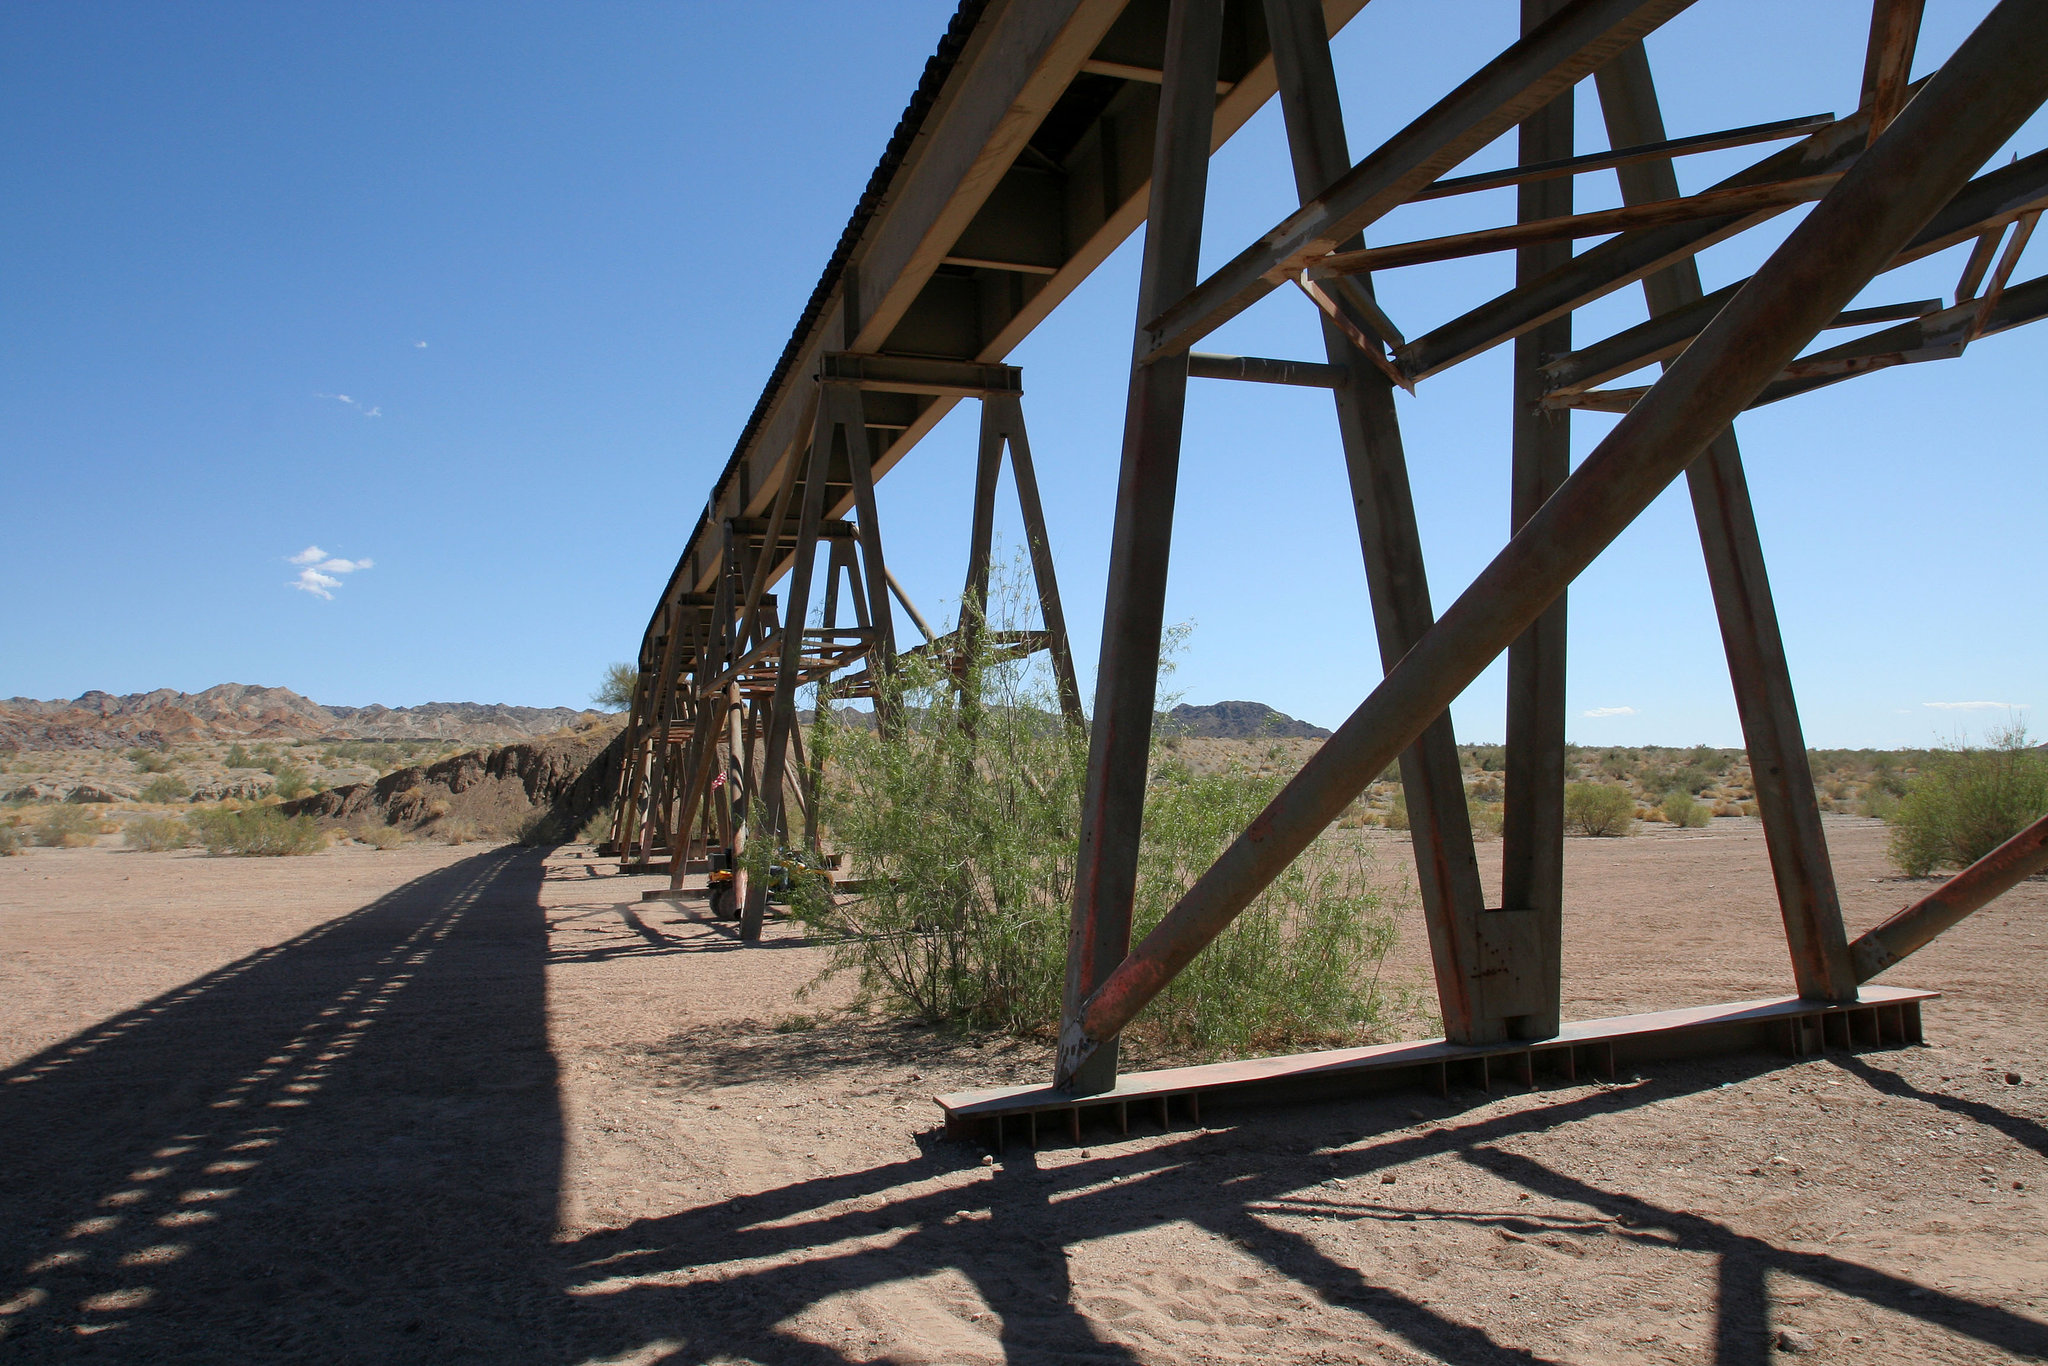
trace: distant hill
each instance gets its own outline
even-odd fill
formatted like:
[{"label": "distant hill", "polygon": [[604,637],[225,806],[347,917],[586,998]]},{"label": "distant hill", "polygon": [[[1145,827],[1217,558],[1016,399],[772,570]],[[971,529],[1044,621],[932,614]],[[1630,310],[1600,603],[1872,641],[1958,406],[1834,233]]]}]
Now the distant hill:
[{"label": "distant hill", "polygon": [[1320,739],[1329,737],[1333,732],[1293,718],[1262,703],[1247,701],[1224,701],[1205,705],[1179,704],[1165,714],[1163,731],[1195,737],[1232,739],[1297,738]]},{"label": "distant hill", "polygon": [[189,694],[167,689],[121,697],[94,690],[68,701],[13,698],[0,702],[0,745],[26,750],[149,747],[220,740],[442,739],[480,743],[505,743],[560,730],[596,714],[588,711],[460,702],[437,702],[401,708],[324,706],[286,688],[225,684]]}]

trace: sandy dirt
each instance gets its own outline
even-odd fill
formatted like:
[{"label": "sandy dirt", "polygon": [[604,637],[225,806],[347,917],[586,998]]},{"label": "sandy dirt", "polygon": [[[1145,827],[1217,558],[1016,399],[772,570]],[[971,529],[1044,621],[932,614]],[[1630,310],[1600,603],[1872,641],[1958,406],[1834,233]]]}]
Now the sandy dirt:
[{"label": "sandy dirt", "polygon": [[[940,1139],[933,1093],[1046,1075],[1042,1049],[960,1043],[833,1014],[842,986],[796,1001],[824,954],[780,925],[758,949],[637,895],[659,879],[618,876],[582,850],[418,846],[271,860],[46,848],[0,866],[0,1361],[209,1362],[1767,1362],[1797,1351],[1820,1361],[1982,1363],[2048,1358],[2048,883],[2031,882],[1886,978],[1945,992],[1927,1011],[1928,1047],[1786,1062],[1766,1055],[1660,1066],[1616,1083],[1237,1110],[1205,1104],[1205,1125],[1002,1153]],[[1776,994],[1789,988],[1761,838],[1752,821],[1716,820],[1709,829],[1570,842],[1566,1001],[1573,1017]],[[1827,820],[1853,927],[1872,924],[1925,886],[1888,879],[1875,822]],[[1422,973],[1422,930],[1408,911],[1395,971]],[[816,1029],[775,1031],[795,1013],[826,1016]]]}]

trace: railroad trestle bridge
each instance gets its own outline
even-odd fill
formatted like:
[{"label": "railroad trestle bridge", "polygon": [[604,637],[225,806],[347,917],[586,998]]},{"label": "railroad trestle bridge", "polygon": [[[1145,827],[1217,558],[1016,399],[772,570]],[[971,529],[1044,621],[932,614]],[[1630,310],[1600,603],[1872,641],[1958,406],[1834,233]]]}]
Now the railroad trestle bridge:
[{"label": "railroad trestle bridge", "polygon": [[[2048,277],[2013,278],[2048,196],[2048,150],[1985,166],[2048,96],[2048,0],[2001,0],[1973,33],[1914,82],[1922,0],[1878,0],[1844,40],[1865,54],[1855,109],[1675,135],[1665,125],[1643,40],[1691,0],[1521,0],[1517,40],[1363,158],[1349,151],[1329,42],[1365,0],[965,0],[952,22],[657,601],[642,641],[612,848],[630,868],[666,868],[675,892],[693,866],[738,867],[731,908],[745,940],[759,937],[769,889],[739,859],[747,832],[816,848],[818,767],[803,745],[796,694],[808,684],[889,707],[879,683],[913,650],[952,663],[978,647],[1049,653],[1067,719],[1091,727],[1062,1038],[1054,1083],[958,1099],[958,1124],[1157,1099],[1231,1085],[1506,1065],[1610,1066],[1621,1053],[1773,1038],[1789,1050],[1916,1037],[1920,994],[1866,983],[2048,860],[2048,820],[1853,943],[1845,929],[1733,419],[1744,411],[1892,366],[1959,357],[1976,339],[2048,316]],[[1776,1002],[1570,1025],[1560,1018],[1567,587],[1663,490],[1682,477],[1688,486],[1742,725],[1789,949],[1794,994]],[[1312,386],[1332,393],[1385,677],[1249,828],[1135,947],[1130,924],[1186,392],[1191,379]],[[1399,762],[1446,1040],[1145,1080],[1116,1075],[1119,1031],[1389,764]],[[1027,432],[1024,376],[1004,357],[1139,227],[1144,247],[1099,667],[1085,721]],[[1500,346],[1512,347],[1511,538],[1440,618],[1432,609],[1393,394]],[[939,632],[889,572],[875,484],[963,399],[980,405],[980,443],[960,625]],[[1277,94],[1301,206],[1209,275],[1197,268],[1211,153]],[[1502,905],[1484,902],[1448,705],[1501,654],[1508,666]],[[1424,330],[1387,316],[1372,286],[1377,273],[1497,251],[1515,254],[1511,289]],[[1002,460],[1014,471],[1043,626],[977,640]],[[1320,313],[1323,357],[1229,357],[1195,349],[1229,319],[1281,289]],[[1512,186],[1516,220],[1423,240],[1368,245],[1366,231],[1399,205]],[[1901,265],[1967,245],[1954,297],[1850,307],[1871,282]],[[1797,209],[1805,215],[1751,277],[1708,288],[1697,254]],[[1574,335],[1574,311],[1615,290],[1640,285],[1649,319],[1597,339]],[[1697,194],[1680,193],[1674,160],[1699,152],[1770,146],[1746,168]],[[1573,410],[1623,414],[1575,471],[1569,458]],[[1575,213],[1574,179],[1615,174],[1622,206]],[[1606,149],[1574,147],[1574,102],[1591,97],[1606,123]],[[1517,165],[1454,175],[1475,153],[1512,131]],[[897,607],[923,639],[906,650]],[[1657,364],[1654,384],[1618,383]]]}]

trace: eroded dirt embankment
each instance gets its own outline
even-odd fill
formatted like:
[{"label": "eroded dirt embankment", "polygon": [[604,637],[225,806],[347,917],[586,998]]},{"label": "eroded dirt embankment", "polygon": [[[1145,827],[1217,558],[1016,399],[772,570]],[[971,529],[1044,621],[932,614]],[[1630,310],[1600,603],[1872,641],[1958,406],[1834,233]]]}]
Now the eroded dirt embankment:
[{"label": "eroded dirt embankment", "polygon": [[535,818],[545,818],[561,839],[570,837],[611,798],[616,789],[624,731],[614,726],[597,726],[573,734],[469,751],[423,766],[406,766],[372,781],[349,784],[281,804],[285,815],[303,814],[346,822],[373,820],[418,831],[441,823],[468,822],[483,836],[513,836]]}]

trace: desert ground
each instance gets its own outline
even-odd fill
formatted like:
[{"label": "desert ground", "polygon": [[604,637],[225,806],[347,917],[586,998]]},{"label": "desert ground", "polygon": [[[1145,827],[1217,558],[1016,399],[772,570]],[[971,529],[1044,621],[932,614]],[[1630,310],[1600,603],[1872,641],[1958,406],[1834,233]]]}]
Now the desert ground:
[{"label": "desert ground", "polygon": [[[541,850],[420,843],[382,852],[353,844],[294,860],[40,847],[0,865],[0,1360],[30,1362],[1561,1362],[1998,1362],[2048,1359],[2048,881],[2025,885],[1883,979],[1944,992],[1927,1010],[1927,1046],[1787,1061],[1762,1055],[1666,1065],[1605,1083],[1254,1108],[1204,1105],[1203,1124],[994,1153],[941,1137],[934,1093],[1045,1076],[1045,1051],[845,1014],[843,981],[812,989],[827,950],[778,923],[760,948],[641,893],[660,879],[621,876],[582,845]],[[1757,823],[1727,818],[1620,839],[1570,841],[1566,992],[1569,1017],[1781,994],[1789,979]],[[1889,873],[1878,821],[1826,818],[1853,930],[1869,925],[1926,889]],[[1423,933],[1411,905],[1390,973],[1423,982]],[[1398,834],[1364,830],[1399,868]]]}]

